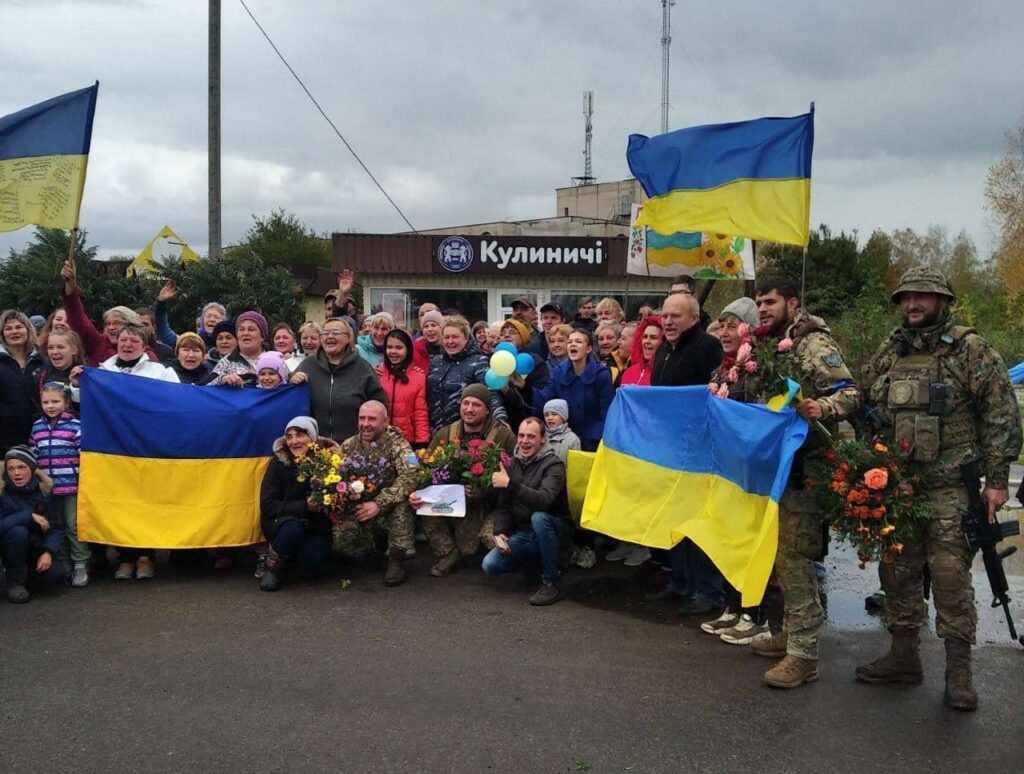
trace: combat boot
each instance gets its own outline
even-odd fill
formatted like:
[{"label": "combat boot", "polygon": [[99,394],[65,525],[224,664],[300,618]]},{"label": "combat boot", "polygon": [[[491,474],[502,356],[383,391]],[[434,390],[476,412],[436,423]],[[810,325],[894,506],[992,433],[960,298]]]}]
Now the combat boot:
[{"label": "combat boot", "polygon": [[261,591],[271,592],[279,590],[281,587],[280,572],[282,567],[282,560],[271,547],[268,552],[264,561],[263,571],[259,581],[259,587]]},{"label": "combat boot", "polygon": [[973,711],[977,709],[978,699],[972,683],[971,658],[971,644],[961,640],[945,639],[946,658],[945,687],[945,702],[949,707],[960,710]]},{"label": "combat boot", "polygon": [[26,587],[27,577],[27,569],[12,570],[7,573],[7,578],[6,599],[13,604],[22,604],[30,601],[30,595]]},{"label": "combat boot", "polygon": [[405,573],[401,563],[405,558],[405,550],[393,547],[389,549],[387,565],[383,579],[384,586],[393,587],[400,585],[405,580]]},{"label": "combat boot", "polygon": [[451,573],[458,565],[461,559],[461,554],[457,548],[453,548],[448,554],[437,560],[430,570],[430,574],[435,577],[444,577]]},{"label": "combat boot", "polygon": [[779,663],[765,673],[764,682],[768,685],[774,687],[788,689],[796,688],[805,683],[816,681],[819,677],[819,672],[817,666],[817,660],[806,659],[791,655],[786,655]]},{"label": "combat boot", "polygon": [[753,652],[758,655],[773,658],[780,658],[785,656],[787,652],[788,637],[785,632],[777,632],[769,638],[762,639],[751,643],[750,647]]},{"label": "combat boot", "polygon": [[891,647],[887,654],[866,665],[858,666],[855,671],[856,680],[868,683],[883,683],[920,684],[923,680],[924,675],[919,653],[919,630],[893,630]]}]

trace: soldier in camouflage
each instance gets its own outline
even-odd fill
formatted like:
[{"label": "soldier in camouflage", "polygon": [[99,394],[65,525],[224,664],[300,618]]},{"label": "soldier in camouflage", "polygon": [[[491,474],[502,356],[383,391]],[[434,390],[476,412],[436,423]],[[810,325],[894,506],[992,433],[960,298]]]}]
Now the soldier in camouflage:
[{"label": "soldier in camouflage", "polygon": [[342,454],[363,453],[387,460],[389,465],[376,497],[345,512],[341,519],[333,528],[333,546],[336,553],[349,558],[362,558],[376,550],[369,530],[363,524],[378,518],[386,521],[388,536],[387,565],[383,581],[386,586],[397,586],[403,582],[405,575],[402,564],[408,550],[414,549],[414,517],[406,499],[416,486],[416,458],[409,444],[399,429],[389,424],[387,408],[380,401],[373,400],[362,403],[358,415],[358,434],[342,442],[340,450]]},{"label": "soldier in camouflage", "polygon": [[[828,444],[824,434],[813,428],[794,460],[792,474],[779,505],[779,534],[775,573],[784,597],[784,619],[782,632],[751,644],[755,654],[783,658],[764,675],[765,684],[781,688],[795,688],[818,679],[818,644],[825,617],[820,597],[814,564],[824,553],[825,530],[822,513],[813,493],[805,488],[803,470],[805,460],[811,455],[823,454]],[[856,412],[861,403],[861,395],[824,320],[800,310],[796,285],[787,279],[771,279],[760,284],[756,299],[762,328],[768,326],[768,338],[791,342],[798,377],[806,396],[794,406],[796,411],[808,421],[819,423],[834,435],[839,421]]]},{"label": "soldier in camouflage", "polygon": [[1007,500],[1010,463],[1017,458],[1023,444],[1018,406],[1005,364],[999,354],[974,329],[953,324],[948,307],[956,299],[945,278],[936,269],[917,267],[906,270],[891,298],[900,308],[902,322],[881,346],[864,373],[863,387],[891,440],[907,458],[919,464],[933,512],[922,534],[891,562],[880,563],[879,572],[885,595],[885,621],[893,637],[890,652],[872,663],[856,668],[857,679],[871,683],[921,683],[924,677],[918,650],[920,630],[928,617],[923,596],[923,569],[926,562],[930,570],[938,636],[944,640],[946,653],[946,703],[955,709],[974,710],[978,706],[971,675],[971,652],[977,619],[970,567],[973,559],[961,527],[969,498],[959,470],[961,462],[980,458],[986,477],[984,496],[991,520]]}]

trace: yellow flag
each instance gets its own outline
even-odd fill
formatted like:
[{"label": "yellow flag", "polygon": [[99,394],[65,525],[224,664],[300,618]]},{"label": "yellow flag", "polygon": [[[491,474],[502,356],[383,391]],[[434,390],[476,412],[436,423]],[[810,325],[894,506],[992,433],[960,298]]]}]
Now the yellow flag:
[{"label": "yellow flag", "polygon": [[135,276],[140,272],[153,272],[156,268],[153,257],[153,247],[159,239],[173,239],[181,248],[181,261],[198,261],[198,255],[182,240],[180,236],[169,227],[165,225],[158,233],[136,257],[126,270],[126,276]]}]

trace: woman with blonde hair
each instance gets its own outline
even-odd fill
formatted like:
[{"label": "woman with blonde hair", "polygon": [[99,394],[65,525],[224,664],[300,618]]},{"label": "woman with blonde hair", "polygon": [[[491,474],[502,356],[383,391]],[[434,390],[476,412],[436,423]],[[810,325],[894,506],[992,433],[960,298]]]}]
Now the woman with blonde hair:
[{"label": "woman with blonde hair", "polygon": [[13,446],[27,443],[32,424],[39,411],[38,404],[38,375],[44,366],[44,361],[36,348],[36,330],[26,315],[19,311],[11,309],[0,313],[0,403],[0,455]]},{"label": "woman with blonde hair", "polygon": [[620,324],[624,322],[625,316],[622,308],[618,301],[610,297],[605,297],[597,305],[595,310],[597,318],[599,322],[608,320]]},{"label": "woman with blonde hair", "polygon": [[[441,328],[442,355],[432,359],[427,374],[427,397],[431,432],[459,420],[462,389],[473,383],[485,384],[484,377],[488,369],[488,361],[479,351],[471,335],[471,325],[461,314],[444,318]],[[507,416],[503,402],[499,394],[491,390],[491,412],[495,419],[506,420]]]}]

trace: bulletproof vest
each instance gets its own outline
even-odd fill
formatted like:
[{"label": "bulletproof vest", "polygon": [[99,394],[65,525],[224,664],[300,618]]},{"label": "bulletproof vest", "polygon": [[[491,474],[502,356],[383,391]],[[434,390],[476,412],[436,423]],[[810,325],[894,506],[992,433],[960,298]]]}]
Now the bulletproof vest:
[{"label": "bulletproof vest", "polygon": [[953,485],[959,482],[959,462],[978,453],[976,420],[971,407],[967,369],[957,356],[963,340],[973,329],[960,326],[952,326],[940,335],[938,344],[929,351],[913,350],[904,342],[898,340],[893,344],[897,357],[888,371],[888,387],[886,395],[886,407],[892,421],[893,442],[906,441],[911,446],[903,452],[905,457],[926,465],[926,478],[931,485],[947,484]]}]

